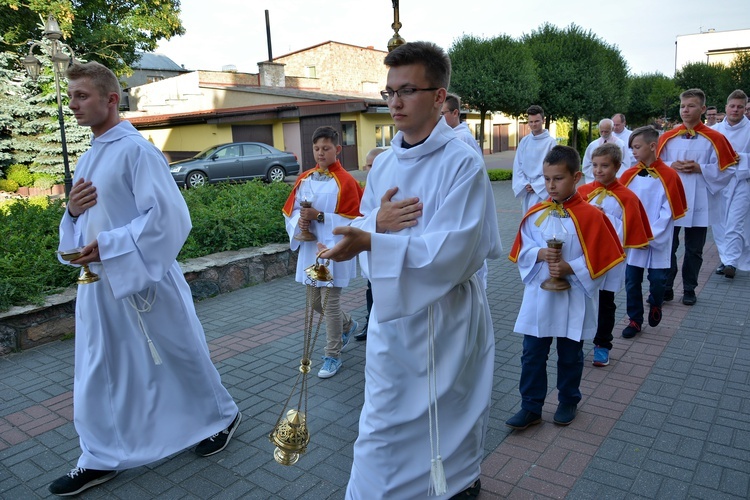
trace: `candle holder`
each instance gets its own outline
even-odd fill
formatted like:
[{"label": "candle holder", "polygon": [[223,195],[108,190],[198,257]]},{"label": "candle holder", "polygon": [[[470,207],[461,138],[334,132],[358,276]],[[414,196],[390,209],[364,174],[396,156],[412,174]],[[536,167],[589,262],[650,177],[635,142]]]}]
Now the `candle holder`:
[{"label": "candle holder", "polygon": [[[93,283],[100,280],[100,276],[90,270],[87,264],[82,264],[82,270],[76,282],[80,285]],[[81,257],[81,251],[84,249],[80,247],[70,250],[56,252],[61,256],[61,258],[67,262],[75,260]]]},{"label": "candle holder", "polygon": [[[296,193],[296,198],[299,204],[303,208],[311,208],[315,197],[310,182],[310,178],[306,178],[301,181]],[[301,241],[317,241],[316,236],[307,229],[304,229],[294,236],[294,239]]]},{"label": "candle holder", "polygon": [[[547,248],[562,250],[565,241],[568,234],[563,225],[558,213],[552,210],[549,214],[542,234],[547,244]],[[540,286],[543,290],[556,292],[568,290],[572,287],[567,279],[558,277],[550,277],[543,281]]]}]

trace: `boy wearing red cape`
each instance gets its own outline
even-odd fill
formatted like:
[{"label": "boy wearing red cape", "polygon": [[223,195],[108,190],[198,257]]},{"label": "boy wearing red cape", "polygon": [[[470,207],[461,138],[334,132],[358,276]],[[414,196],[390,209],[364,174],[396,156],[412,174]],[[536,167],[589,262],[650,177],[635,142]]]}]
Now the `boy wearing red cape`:
[{"label": "boy wearing red cape", "polygon": [[[595,181],[579,188],[578,193],[592,205],[602,210],[616,229],[621,242],[626,249],[646,248],[653,237],[646,211],[637,196],[618,181],[616,177],[622,163],[622,150],[615,144],[606,143],[596,148],[592,154],[592,171]],[[594,342],[594,354],[593,365],[598,367],[607,366],[612,345],[616,311],[615,294],[621,290],[625,281],[625,263],[623,262],[608,272],[599,294],[598,326]]]},{"label": "boy wearing red cape", "polygon": [[[616,231],[603,212],[588,204],[575,190],[581,176],[579,155],[573,148],[555,145],[545,158],[543,169],[546,189],[551,198],[531,208],[522,221],[509,258],[517,264],[525,286],[523,299],[514,331],[524,335],[519,389],[522,399],[521,410],[505,422],[509,427],[520,430],[541,422],[542,409],[547,393],[547,362],[553,338],[557,338],[557,383],[559,404],[553,419],[557,425],[568,425],[574,420],[581,397],[580,385],[583,369],[583,341],[593,339],[596,333],[599,292],[607,272],[623,261],[625,256]],[[565,240],[561,249],[548,248],[545,238],[545,226],[552,223],[550,218],[557,218],[566,231],[558,236]],[[549,277],[566,279],[571,288],[561,291],[546,291],[540,285]]]}]

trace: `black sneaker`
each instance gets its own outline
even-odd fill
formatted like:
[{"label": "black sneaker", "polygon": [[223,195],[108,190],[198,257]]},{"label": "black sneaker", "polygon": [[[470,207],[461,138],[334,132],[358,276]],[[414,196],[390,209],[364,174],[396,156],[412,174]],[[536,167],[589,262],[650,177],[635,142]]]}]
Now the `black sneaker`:
[{"label": "black sneaker", "polygon": [[726,266],[722,263],[716,268],[716,269],[715,273],[720,275],[723,274],[724,274]]},{"label": "black sneaker", "polygon": [[542,420],[541,415],[526,410],[522,409],[504,423],[515,430],[523,430],[529,427],[529,426],[539,424]]},{"label": "black sneaker", "polygon": [[474,482],[467,488],[461,492],[451,497],[451,500],[469,499],[473,499],[478,497],[481,491],[481,482],[479,478]]},{"label": "black sneaker", "polygon": [[622,332],[622,338],[629,339],[635,337],[637,333],[641,332],[641,326],[642,325],[631,319],[628,325]]},{"label": "black sneaker", "polygon": [[51,483],[48,489],[53,494],[59,496],[73,496],[78,494],[89,488],[106,482],[118,475],[116,471],[87,469],[83,468],[75,467],[70,472]]},{"label": "black sneaker", "polygon": [[242,418],[241,412],[238,412],[238,414],[229,426],[224,430],[200,442],[195,449],[195,453],[203,457],[211,456],[221,451],[226,448],[233,435],[240,423]]},{"label": "black sneaker", "polygon": [[662,308],[651,304],[648,317],[648,322],[649,326],[654,327],[658,326],[662,319]]},{"label": "black sneaker", "polygon": [[726,265],[724,271],[723,275],[724,273],[725,278],[732,279],[734,279],[736,273],[736,269],[734,266],[728,265]]},{"label": "black sneaker", "polygon": [[[691,306],[695,305],[697,301],[697,299],[696,295],[694,291],[684,291],[684,294],[682,298],[682,302],[684,305]],[[725,272],[726,274],[726,270],[725,268]]]},{"label": "black sneaker", "polygon": [[674,293],[673,289],[666,289],[664,293],[664,299],[662,300],[666,301],[664,302],[671,301],[674,299]]}]

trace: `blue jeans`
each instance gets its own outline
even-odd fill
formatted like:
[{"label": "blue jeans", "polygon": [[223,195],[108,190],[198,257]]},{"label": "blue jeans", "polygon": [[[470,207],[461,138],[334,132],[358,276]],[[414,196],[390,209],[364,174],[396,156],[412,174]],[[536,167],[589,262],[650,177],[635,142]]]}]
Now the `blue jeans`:
[{"label": "blue jeans", "polygon": [[[553,337],[539,338],[524,334],[521,378],[519,384],[519,389],[522,399],[522,408],[536,414],[541,414],[543,405],[547,394],[547,372],[546,368]],[[560,403],[578,404],[581,400],[580,383],[584,366],[583,341],[576,341],[563,337],[557,337],[557,344],[558,361],[557,366],[557,379],[558,399]]]},{"label": "blue jeans", "polygon": [[[643,324],[644,314],[642,287],[644,268],[628,265],[626,267],[625,281],[627,308],[628,317],[640,325]],[[647,276],[649,281],[649,296],[647,300],[649,304],[659,307],[663,304],[664,293],[666,289],[666,283],[671,269],[653,269],[649,268]]]}]

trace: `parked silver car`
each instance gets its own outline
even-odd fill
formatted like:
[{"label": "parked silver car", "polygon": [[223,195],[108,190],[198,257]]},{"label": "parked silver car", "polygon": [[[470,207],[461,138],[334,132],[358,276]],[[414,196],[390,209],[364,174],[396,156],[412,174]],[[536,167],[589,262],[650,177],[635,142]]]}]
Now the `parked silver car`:
[{"label": "parked silver car", "polygon": [[298,175],[300,167],[296,154],[281,151],[264,143],[252,142],[239,142],[213,146],[199,153],[192,158],[170,163],[170,171],[178,186],[189,188],[198,187],[206,184],[230,181],[234,182],[262,178],[268,182],[282,182],[286,175]]}]

